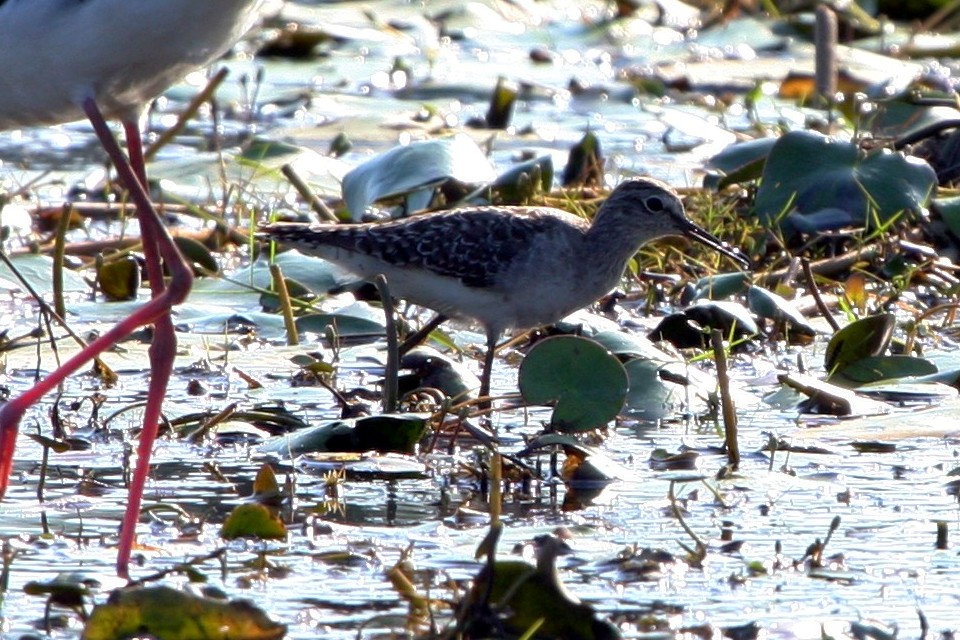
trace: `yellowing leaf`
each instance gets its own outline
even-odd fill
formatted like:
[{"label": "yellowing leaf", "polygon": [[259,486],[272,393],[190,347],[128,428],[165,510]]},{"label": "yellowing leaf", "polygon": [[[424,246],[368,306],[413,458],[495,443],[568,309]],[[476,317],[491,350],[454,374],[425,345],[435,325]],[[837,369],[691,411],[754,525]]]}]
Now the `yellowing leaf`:
[{"label": "yellowing leaf", "polygon": [[228,540],[244,537],[253,537],[263,539],[285,539],[287,534],[285,525],[271,509],[261,504],[242,504],[235,508],[225,522],[220,533],[221,537]]},{"label": "yellowing leaf", "polygon": [[113,640],[117,638],[148,635],[163,640],[274,640],[284,637],[287,626],[275,622],[248,600],[225,602],[197,596],[168,587],[155,587],[114,590],[106,603],[95,608],[84,630],[82,640]]}]

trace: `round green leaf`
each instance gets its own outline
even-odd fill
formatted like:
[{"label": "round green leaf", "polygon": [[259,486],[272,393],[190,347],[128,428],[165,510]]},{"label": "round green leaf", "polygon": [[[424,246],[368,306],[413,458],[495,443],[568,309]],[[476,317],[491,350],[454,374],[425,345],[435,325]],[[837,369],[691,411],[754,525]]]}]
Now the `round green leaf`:
[{"label": "round green leaf", "polygon": [[550,426],[558,431],[569,432],[584,431],[601,427],[616,417],[623,406],[628,386],[627,375],[620,361],[595,341],[573,336],[557,336],[539,342],[523,361],[519,373],[519,387],[524,400],[531,404],[556,404]]},{"label": "round green leaf", "polygon": [[808,131],[793,131],[781,137],[770,151],[755,202],[756,212],[765,225],[781,221],[781,216],[794,211],[800,214],[813,214],[823,210],[840,209],[855,214],[864,225],[871,221],[874,213],[881,224],[902,211],[918,212],[926,206],[937,185],[936,173],[925,161],[882,149],[863,154],[855,144]]}]

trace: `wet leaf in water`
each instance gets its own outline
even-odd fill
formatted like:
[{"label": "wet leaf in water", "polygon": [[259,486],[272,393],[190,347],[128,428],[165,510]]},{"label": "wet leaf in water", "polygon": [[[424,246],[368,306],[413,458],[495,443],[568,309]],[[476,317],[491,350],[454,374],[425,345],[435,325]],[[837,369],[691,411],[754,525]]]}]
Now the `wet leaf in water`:
[{"label": "wet leaf in water", "polygon": [[734,144],[727,147],[708,160],[708,167],[718,170],[722,175],[714,180],[716,188],[721,189],[729,185],[744,182],[749,182],[760,178],[768,156],[778,138],[767,137]]},{"label": "wet leaf in water", "polygon": [[400,363],[401,370],[410,370],[410,374],[400,376],[400,395],[404,396],[420,389],[435,389],[441,392],[447,397],[457,402],[475,398],[481,382],[475,374],[462,363],[450,358],[430,347],[421,346],[413,349],[402,357]]},{"label": "wet leaf in water", "polygon": [[331,421],[286,435],[270,439],[261,446],[261,452],[288,457],[314,452],[362,452],[374,450],[384,452],[410,452],[425,434],[427,427],[426,416],[415,414],[384,414],[353,420],[339,420]]},{"label": "wet leaf in water", "polygon": [[286,625],[276,623],[250,601],[240,600],[225,602],[193,595],[165,586],[143,588],[137,587],[113,591],[107,602],[95,608],[83,632],[82,640],[115,640],[119,638],[149,635],[160,640],[277,640],[286,634]]},{"label": "wet leaf in water", "polygon": [[420,478],[426,477],[428,469],[426,465],[414,456],[392,453],[381,454],[361,453],[308,453],[298,461],[298,466],[311,473],[318,474],[326,474],[332,472],[342,473],[346,478],[381,479],[394,480]]},{"label": "wet leaf in water", "polygon": [[585,445],[569,435],[553,433],[540,435],[528,444],[524,449],[517,453],[518,457],[535,455],[546,449],[561,447],[566,456],[561,472],[564,482],[571,488],[582,489],[605,485],[616,480],[630,477],[630,472],[598,448]]},{"label": "wet leaf in water", "polygon": [[566,432],[584,431],[602,427],[615,418],[623,407],[628,387],[627,374],[619,360],[599,344],[591,340],[570,336],[557,336],[539,342],[524,359],[519,372],[519,387],[525,402],[532,404],[555,404],[550,426],[555,429]]},{"label": "wet leaf in water", "polygon": [[233,509],[221,528],[220,537],[226,540],[232,540],[240,538],[254,538],[268,540],[284,540],[287,536],[286,527],[272,508],[260,503],[240,504]]},{"label": "wet leaf in water", "polygon": [[938,372],[937,367],[930,361],[917,357],[897,355],[865,357],[855,361],[842,368],[836,370],[829,378],[832,383],[846,387],[853,387],[885,380],[892,380],[932,375]]},{"label": "wet leaf in water", "polygon": [[841,416],[858,415],[875,415],[887,413],[892,409],[889,405],[859,396],[851,390],[825,382],[808,375],[796,373],[778,375],[781,383],[804,394],[807,398],[798,404],[797,409],[805,413],[818,413]]},{"label": "wet leaf in water", "polygon": [[370,205],[381,199],[423,191],[431,195],[434,189],[451,180],[466,185],[475,186],[495,181],[496,175],[489,159],[470,137],[461,134],[449,138],[418,142],[392,149],[358,166],[345,175],[343,181],[343,196],[352,219],[359,219]]},{"label": "wet leaf in water", "polygon": [[551,156],[540,156],[521,163],[514,164],[506,171],[499,175],[492,186],[496,193],[498,201],[506,205],[520,205],[524,204],[537,193],[548,192],[552,186],[554,173],[553,161]]},{"label": "wet leaf in water", "polygon": [[509,81],[501,76],[497,81],[491,96],[486,117],[486,126],[492,129],[506,129],[510,124],[520,91],[519,87],[515,82]]},{"label": "wet leaf in water", "polygon": [[711,300],[722,300],[745,292],[750,285],[751,278],[749,273],[743,272],[731,272],[704,277],[694,283],[689,294],[685,293],[682,301],[685,305],[705,298]]},{"label": "wet leaf in water", "polygon": [[674,360],[675,356],[668,353],[644,336],[622,331],[603,331],[590,337],[609,351],[623,360],[635,358],[642,358],[666,362]]},{"label": "wet leaf in water", "polygon": [[864,358],[878,356],[886,350],[892,338],[895,322],[894,314],[878,314],[855,321],[836,332],[831,338],[825,351],[824,366],[829,376]]},{"label": "wet leaf in water", "polygon": [[[54,265],[53,260],[49,257],[37,254],[25,254],[11,257],[11,262],[18,274],[22,277],[40,294],[47,295],[51,294],[54,280],[52,276]],[[65,268],[63,275],[63,281],[64,293],[87,293],[90,288],[88,283],[78,273]],[[21,291],[23,287],[19,284],[19,279],[6,264],[0,264],[0,289],[11,291]]]},{"label": "wet leaf in water", "polygon": [[328,328],[333,328],[339,337],[351,337],[358,338],[379,336],[385,334],[385,321],[382,310],[374,307],[364,302],[358,302],[329,313],[313,313],[296,318],[296,326],[299,332],[311,332],[320,335],[326,334]]},{"label": "wet leaf in water", "polygon": [[678,313],[671,314],[663,319],[647,336],[653,341],[666,340],[679,349],[690,348],[706,349],[709,345],[709,329],[719,329],[725,338],[730,337],[735,341],[747,339],[759,334],[760,330],[747,308],[739,302],[718,300],[716,301],[704,301],[690,306]]},{"label": "wet leaf in water", "polygon": [[174,241],[182,256],[187,260],[188,264],[198,267],[204,275],[217,274],[220,272],[219,262],[212,254],[209,248],[202,243],[192,238],[180,236],[176,236]]},{"label": "wet leaf in water", "polygon": [[564,187],[577,186],[598,186],[603,184],[603,174],[604,160],[599,139],[593,131],[587,131],[578,143],[571,148],[567,164],[564,169],[561,183]]},{"label": "wet leaf in water", "polygon": [[761,287],[750,286],[747,297],[749,310],[759,317],[768,319],[785,326],[785,332],[788,336],[792,334],[798,334],[802,336],[811,337],[815,336],[817,332],[807,319],[793,304],[782,297]]},{"label": "wet leaf in water", "polygon": [[781,137],[770,150],[756,198],[755,209],[763,224],[781,224],[783,215],[795,211],[801,215],[813,214],[825,209],[838,209],[856,214],[862,226],[873,223],[872,213],[876,213],[878,223],[883,224],[904,211],[918,213],[925,208],[936,187],[937,181],[933,169],[923,160],[879,149],[865,154],[853,143],[826,137],[819,133],[807,131],[792,131]]},{"label": "wet leaf in water", "polygon": [[123,301],[136,299],[141,282],[141,270],[139,262],[132,256],[128,255],[122,258],[106,261],[100,265],[97,271],[97,283],[100,290],[109,301]]}]

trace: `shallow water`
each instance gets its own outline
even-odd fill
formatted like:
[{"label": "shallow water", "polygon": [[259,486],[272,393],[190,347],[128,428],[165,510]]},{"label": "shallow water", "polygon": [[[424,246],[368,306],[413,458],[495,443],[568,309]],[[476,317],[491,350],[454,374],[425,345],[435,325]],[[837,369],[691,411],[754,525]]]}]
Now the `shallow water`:
[{"label": "shallow water", "polygon": [[[920,610],[934,632],[956,631],[957,554],[934,548],[935,521],[958,525],[956,501],[944,488],[959,455],[955,438],[902,439],[892,453],[857,453],[842,434],[824,440],[833,454],[761,454],[769,433],[788,436],[809,422],[759,404],[763,388],[749,389],[740,405],[742,471],[733,479],[711,480],[724,462],[714,426],[676,420],[659,424],[625,421],[613,428],[601,447],[629,470],[629,478],[611,484],[582,509],[565,511],[563,484],[544,482],[527,495],[510,494],[503,512],[507,528],[499,550],[560,526],[573,530],[575,554],[562,561],[564,580],[576,594],[619,623],[628,637],[657,630],[673,636],[692,626],[734,627],[755,622],[768,637],[820,638],[823,632],[841,636],[855,620],[898,628],[903,637],[920,636]],[[387,1],[287,5],[293,20],[358,29],[359,35],[317,58],[301,61],[230,59],[234,74],[222,92],[226,146],[254,134],[323,151],[338,132],[347,132],[355,147],[341,160],[349,167],[402,141],[429,136],[437,121],[418,126],[410,116],[429,102],[454,126],[486,112],[486,96],[499,75],[533,81],[542,90],[518,109],[515,132],[472,134],[495,139],[493,158],[502,171],[520,150],[551,154],[561,168],[568,148],[588,128],[600,132],[612,183],[621,172],[647,171],[681,186],[695,183],[705,156],[730,139],[715,111],[637,95],[619,79],[623,68],[675,56],[686,45],[672,41],[668,31],[608,42],[589,24],[607,5],[558,1],[510,15],[514,7],[477,5],[449,25],[466,35],[446,42],[422,17],[423,7]],[[287,543],[228,543],[224,571],[216,560],[201,565],[213,585],[252,599],[289,627],[290,638],[352,638],[363,625],[365,637],[400,633],[407,610],[383,574],[412,542],[418,588],[446,598],[445,579],[466,580],[476,574],[475,547],[487,530],[484,519],[460,521],[456,508],[477,500],[475,482],[450,470],[473,462],[469,451],[426,457],[433,473],[424,480],[346,480],[336,509],[323,509],[324,480],[282,461],[277,471],[296,480],[296,500],[286,516],[291,524]],[[113,539],[126,498],[117,464],[123,449],[114,436],[86,451],[52,456],[43,506],[36,501],[38,446],[24,434],[49,430],[49,397],[24,420],[13,487],[0,507],[0,532],[16,549],[2,611],[4,636],[36,634],[45,601],[21,591],[27,580],[49,580],[60,571],[82,571],[101,579],[103,593],[115,585]],[[159,443],[146,505],[177,504],[195,521],[178,523],[174,511],[154,509],[139,530],[145,564],[133,572],[143,576],[222,546],[218,530],[229,510],[248,494],[262,459],[250,445],[188,444],[167,438]],[[170,416],[285,398],[313,421],[336,414],[330,394],[321,388],[290,389],[293,349],[219,333],[182,332],[181,352],[165,409]],[[4,209],[4,222],[35,203],[59,204],[77,183],[96,176],[102,161],[87,125],[0,134],[0,180],[9,191],[41,175],[28,198]],[[653,448],[699,451],[697,466],[675,489],[685,522],[710,548],[702,567],[670,562],[643,580],[613,561],[626,546],[652,547],[680,555],[692,541],[669,511],[668,490],[679,473],[653,470],[648,461]],[[224,193],[218,183],[191,174],[193,146],[208,140],[211,124],[206,117],[156,162],[152,175],[164,175],[163,192],[206,204]],[[69,382],[60,406],[97,390],[108,396],[103,415],[144,398],[146,361],[143,344],[125,343],[124,351],[105,358],[123,374],[119,386],[104,389],[83,375]],[[837,515],[842,519],[826,550],[841,557],[817,578],[797,562]],[[496,424],[509,449],[518,449],[547,413],[503,412]],[[0,299],[0,328],[20,336],[32,327],[33,306],[18,293]],[[6,385],[14,392],[28,387],[37,357],[31,348],[8,353]],[[253,179],[240,195],[257,211],[292,205],[288,194]],[[166,121],[204,78],[196,76],[157,105],[152,121]],[[528,49],[544,42],[561,54],[564,62],[544,67],[529,64]],[[410,59],[414,75],[403,88],[384,75],[397,55]],[[348,366],[339,380],[345,389],[370,384],[377,372]],[[494,388],[513,393],[517,369],[500,359]],[[106,305],[95,322],[72,316],[71,325],[80,333],[107,326],[112,312]],[[802,122],[804,111],[771,101],[760,106],[778,118]],[[254,102],[238,80],[262,67],[265,79]],[[373,28],[362,8],[408,25],[403,31]],[[695,141],[686,153],[668,153],[663,140],[668,131]],[[96,223],[73,238],[117,236],[117,224]],[[67,613],[52,637],[77,638],[81,623]],[[744,387],[756,371],[744,359],[735,364],[735,380]],[[564,91],[572,78],[602,91],[574,97]],[[273,573],[259,572],[245,564],[263,552],[275,566]],[[263,390],[247,390],[234,366],[268,384]],[[324,552],[353,551],[351,563],[325,562]],[[129,431],[138,423],[134,411],[110,426]],[[192,379],[206,383],[209,393],[194,397],[186,392]],[[78,493],[77,474],[92,474],[98,482]],[[729,124],[743,119],[733,107],[723,115]],[[53,368],[52,355],[44,348],[41,369]],[[87,407],[71,419],[82,425],[89,416]],[[720,497],[690,475],[702,474]],[[720,548],[730,540],[744,543],[734,551]],[[460,3],[429,6],[431,13]],[[532,124],[537,135],[518,134]]]}]

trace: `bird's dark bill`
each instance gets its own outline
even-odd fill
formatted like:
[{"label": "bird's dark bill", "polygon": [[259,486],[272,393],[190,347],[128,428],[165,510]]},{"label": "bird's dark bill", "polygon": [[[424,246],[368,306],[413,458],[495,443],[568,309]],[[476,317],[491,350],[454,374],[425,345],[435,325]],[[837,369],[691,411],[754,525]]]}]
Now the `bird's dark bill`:
[{"label": "bird's dark bill", "polygon": [[693,222],[689,222],[689,226],[685,230],[685,234],[690,237],[728,257],[736,262],[745,269],[751,269],[751,263],[749,259],[740,249],[730,246]]}]

